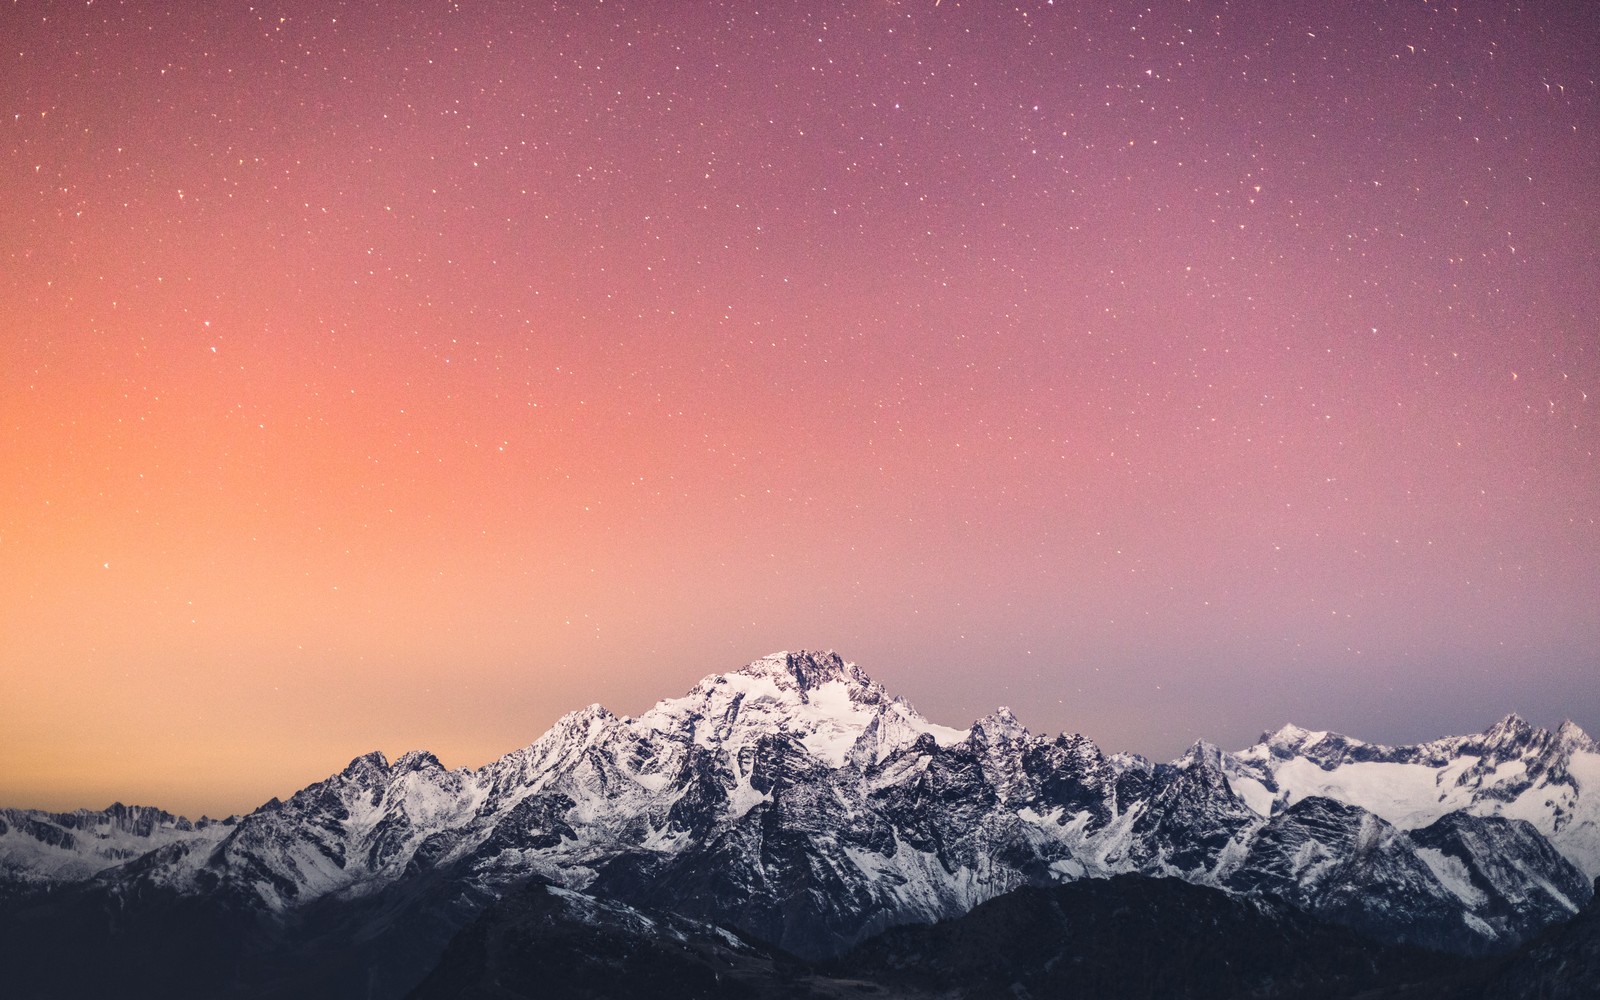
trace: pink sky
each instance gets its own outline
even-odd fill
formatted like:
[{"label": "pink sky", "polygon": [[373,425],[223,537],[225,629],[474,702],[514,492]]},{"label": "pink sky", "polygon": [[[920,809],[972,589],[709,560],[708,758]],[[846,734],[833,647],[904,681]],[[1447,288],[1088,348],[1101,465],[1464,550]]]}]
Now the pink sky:
[{"label": "pink sky", "polygon": [[140,801],[191,814],[241,811],[328,774],[362,751],[431,748],[449,765],[476,765],[532,741],[565,711],[597,701],[626,714],[778,648],[836,648],[936,721],[960,727],[1004,702],[1035,732],[1080,731],[1106,746],[1170,758],[1200,735],[1234,749],[1287,721],[1393,743],[1481,729],[1508,711],[1600,729],[1600,435],[1598,27],[1592,11],[1453,12],[1422,5],[1162,5],[1108,11],[933,3],[463,5],[398,15],[391,4],[300,4],[179,14],[156,3],[9,6],[1,15],[0,251],[0,804],[60,808]]}]

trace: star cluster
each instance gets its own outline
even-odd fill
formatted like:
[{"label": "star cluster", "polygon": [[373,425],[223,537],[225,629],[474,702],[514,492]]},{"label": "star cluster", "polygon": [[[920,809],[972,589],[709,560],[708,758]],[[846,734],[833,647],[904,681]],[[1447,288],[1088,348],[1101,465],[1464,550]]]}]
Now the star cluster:
[{"label": "star cluster", "polygon": [[1505,711],[1600,725],[1600,465],[1600,83],[1600,13],[1581,5],[1155,3],[728,2],[168,4],[18,0],[0,10],[0,253],[0,801],[66,807],[131,797],[197,813],[247,809],[367,750],[425,748],[472,765],[531,741],[561,712],[596,700],[624,713],[776,648],[836,647],[938,721],[959,725],[1006,702],[1036,731],[1081,731],[1109,747],[1171,757],[1198,736],[1237,746],[1285,720],[1395,742],[1481,728]]}]

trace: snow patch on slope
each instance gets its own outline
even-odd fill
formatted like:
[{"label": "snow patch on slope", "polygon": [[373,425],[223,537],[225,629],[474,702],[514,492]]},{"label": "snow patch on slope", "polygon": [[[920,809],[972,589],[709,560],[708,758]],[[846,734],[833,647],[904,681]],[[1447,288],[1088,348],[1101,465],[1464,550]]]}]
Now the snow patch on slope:
[{"label": "snow patch on slope", "polygon": [[1287,793],[1287,805],[1312,796],[1322,796],[1360,807],[1403,829],[1413,829],[1426,826],[1457,807],[1450,803],[1448,792],[1441,793],[1438,786],[1439,770],[1420,764],[1372,762],[1344,764],[1333,770],[1324,770],[1308,759],[1296,757],[1282,762],[1273,776]]},{"label": "snow patch on slope", "polygon": [[1421,848],[1416,851],[1417,856],[1425,863],[1442,885],[1460,899],[1469,909],[1484,905],[1487,901],[1487,896],[1473,884],[1465,864],[1459,859],[1432,848]]}]

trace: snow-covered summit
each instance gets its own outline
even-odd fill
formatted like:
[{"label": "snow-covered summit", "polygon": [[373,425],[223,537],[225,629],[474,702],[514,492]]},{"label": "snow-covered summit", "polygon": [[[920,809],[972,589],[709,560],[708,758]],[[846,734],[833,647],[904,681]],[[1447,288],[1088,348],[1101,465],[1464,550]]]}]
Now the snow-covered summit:
[{"label": "snow-covered summit", "polygon": [[237,821],[236,817],[221,821],[204,818],[194,822],[153,807],[124,805],[118,802],[101,811],[82,809],[66,813],[52,813],[39,810],[0,809],[0,889],[7,882],[39,888],[85,879],[171,844],[190,841],[213,843],[227,834]]},{"label": "snow-covered summit", "polygon": [[981,734],[990,743],[1019,740],[1027,737],[1030,733],[1008,706],[1001,706],[995,711],[975,722],[969,731],[974,734]]},{"label": "snow-covered summit", "polygon": [[1280,753],[1293,753],[1307,747],[1316,745],[1332,736],[1342,740],[1347,738],[1324,731],[1311,731],[1289,722],[1274,732],[1262,734],[1257,745],[1262,745]]},{"label": "snow-covered summit", "polygon": [[424,771],[443,771],[444,767],[437,757],[430,752],[423,750],[413,750],[404,754],[394,762],[391,769],[394,773],[403,774]]},{"label": "snow-covered summit", "polygon": [[794,687],[803,695],[808,692],[836,682],[841,682],[859,691],[864,698],[874,700],[887,697],[881,687],[875,682],[855,663],[846,661],[834,651],[817,652],[801,650],[796,652],[780,651],[761,658],[731,673],[745,676],[769,678],[783,688]]},{"label": "snow-covered summit", "polygon": [[967,734],[929,722],[902,699],[892,698],[856,664],[845,661],[836,652],[777,652],[728,673],[708,675],[684,696],[664,700],[631,722],[637,733],[683,733],[696,745],[735,751],[767,736],[782,735],[797,739],[813,755],[833,767],[841,766],[859,740],[874,742],[875,759],[927,733],[944,746],[958,742]]},{"label": "snow-covered summit", "polygon": [[1565,720],[1557,729],[1555,733],[1556,740],[1563,748],[1572,750],[1593,752],[1600,751],[1600,747],[1589,734],[1571,720]]},{"label": "snow-covered summit", "polygon": [[1535,727],[1513,712],[1480,733],[1397,747],[1366,743],[1335,733],[1309,731],[1288,725],[1228,758],[1230,786],[1262,816],[1311,796],[1322,796],[1365,809],[1404,830],[1420,829],[1455,811],[1529,821],[1590,878],[1600,875],[1600,778],[1600,747],[1570,720],[1554,731]]},{"label": "snow-covered summit", "polygon": [[1534,728],[1517,713],[1513,712],[1508,714],[1484,732],[1486,743],[1497,744],[1511,744],[1523,742],[1535,732]]}]

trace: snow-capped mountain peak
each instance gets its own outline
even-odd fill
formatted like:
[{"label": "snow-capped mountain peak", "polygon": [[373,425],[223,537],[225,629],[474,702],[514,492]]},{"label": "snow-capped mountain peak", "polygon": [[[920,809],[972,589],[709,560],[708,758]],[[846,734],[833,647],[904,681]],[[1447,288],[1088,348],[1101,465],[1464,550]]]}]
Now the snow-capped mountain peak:
[{"label": "snow-capped mountain peak", "polygon": [[1474,815],[1526,819],[1591,878],[1600,874],[1600,796],[1582,794],[1588,789],[1600,789],[1600,749],[1579,727],[1568,722],[1554,732],[1533,726],[1513,712],[1479,734],[1451,737],[1412,746],[1391,747],[1288,727],[1263,737],[1261,742],[1229,757],[1230,785],[1261,815],[1311,796],[1321,796],[1361,807],[1404,830],[1420,829],[1459,809]]},{"label": "snow-capped mountain peak", "polygon": [[1192,768],[1199,767],[1222,772],[1224,768],[1224,753],[1218,746],[1202,739],[1195,741],[1176,763],[1180,766]]},{"label": "snow-capped mountain peak", "polygon": [[374,750],[352,760],[336,777],[365,788],[371,788],[383,784],[388,778],[390,767],[388,760],[382,752]]},{"label": "snow-capped mountain peak", "polygon": [[768,735],[785,734],[796,739],[814,756],[833,768],[841,765],[864,734],[876,741],[878,757],[926,732],[943,744],[954,744],[966,734],[930,723],[902,699],[892,698],[860,668],[831,652],[776,652],[735,671],[708,676],[682,697],[664,700],[632,722],[640,733],[683,733],[695,744],[734,752]]},{"label": "snow-capped mountain peak", "polygon": [[[232,825],[199,829],[163,815],[126,817],[135,836],[121,837],[122,816],[92,819],[115,838],[92,844],[80,832],[92,818],[0,811],[0,876],[39,888],[100,873],[105,890],[137,898],[147,885],[179,894],[228,893],[228,905],[285,917],[369,902],[379,909],[451,885],[463,920],[485,901],[534,876],[564,887],[733,923],[752,935],[813,956],[828,954],[889,923],[950,917],[1021,884],[1132,872],[1174,875],[1244,892],[1269,891],[1384,933],[1404,934],[1415,923],[1453,947],[1514,940],[1580,905],[1600,864],[1600,756],[1590,738],[1570,722],[1552,734],[1513,716],[1478,734],[1395,748],[1287,725],[1236,754],[1199,740],[1177,761],[1161,765],[1128,754],[1105,755],[1086,738],[1033,736],[1006,707],[961,730],[935,725],[834,652],[780,652],[702,681],[634,718],[619,717],[597,704],[565,715],[535,742],[476,770],[448,770],[423,750],[389,761],[378,751]],[[1371,913],[1341,910],[1345,898],[1378,901]]]},{"label": "snow-capped mountain peak", "polygon": [[857,665],[846,661],[834,651],[815,652],[802,650],[795,652],[784,651],[768,655],[732,672],[740,675],[769,678],[783,688],[793,687],[803,695],[833,683],[844,683],[847,687],[859,690],[864,699],[874,701],[887,697],[883,690]]},{"label": "snow-capped mountain peak", "polygon": [[22,887],[41,887],[82,880],[166,846],[189,841],[216,842],[235,826],[236,817],[216,821],[203,817],[197,823],[153,807],[116,803],[101,811],[81,809],[68,813],[51,813],[39,810],[0,809],[0,897],[8,880]]},{"label": "snow-capped mountain peak", "polygon": [[1293,724],[1287,724],[1275,732],[1262,734],[1257,744],[1239,754],[1242,758],[1286,760],[1296,758],[1307,758],[1326,768],[1351,760],[1367,760],[1383,754],[1386,748],[1326,730],[1308,730]]},{"label": "snow-capped mountain peak", "polygon": [[1486,747],[1497,749],[1519,747],[1527,743],[1535,733],[1535,729],[1515,712],[1507,715],[1485,732],[1483,741]]},{"label": "snow-capped mountain peak", "polygon": [[1570,750],[1577,750],[1595,752],[1598,748],[1594,740],[1584,730],[1571,720],[1565,720],[1556,731],[1556,737],[1561,746]]},{"label": "snow-capped mountain peak", "polygon": [[1306,745],[1315,743],[1329,735],[1327,732],[1312,732],[1292,723],[1284,725],[1275,732],[1263,733],[1257,743],[1271,748],[1289,751],[1297,750]]},{"label": "snow-capped mountain peak", "polygon": [[1001,706],[997,710],[974,723],[971,729],[972,733],[981,733],[990,744],[1005,741],[1011,741],[1026,738],[1030,733],[1017,718],[1009,707]]}]

